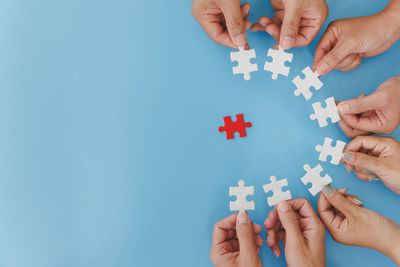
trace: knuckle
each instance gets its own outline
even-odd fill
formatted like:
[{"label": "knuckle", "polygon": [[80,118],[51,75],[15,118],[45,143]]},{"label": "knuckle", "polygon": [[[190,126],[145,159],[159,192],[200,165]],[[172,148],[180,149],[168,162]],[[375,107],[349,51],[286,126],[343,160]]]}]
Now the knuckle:
[{"label": "knuckle", "polygon": [[338,62],[339,60],[339,56],[337,51],[336,50],[332,50],[329,55],[330,60],[334,62]]},{"label": "knuckle", "polygon": [[233,19],[233,20],[229,22],[229,26],[231,30],[236,31],[242,30],[241,29],[243,23],[244,22],[239,19]]},{"label": "knuckle", "polygon": [[292,35],[296,33],[297,33],[299,26],[298,22],[292,20],[290,21],[286,23],[285,22],[285,27],[287,31],[288,34],[292,34]]}]

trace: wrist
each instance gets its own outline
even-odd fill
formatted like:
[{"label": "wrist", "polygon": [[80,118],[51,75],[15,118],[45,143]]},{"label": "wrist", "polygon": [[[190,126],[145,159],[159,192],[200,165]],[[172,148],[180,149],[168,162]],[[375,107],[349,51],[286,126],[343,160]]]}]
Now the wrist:
[{"label": "wrist", "polygon": [[399,17],[400,11],[400,0],[392,0],[383,11],[380,12],[380,13],[385,21],[386,26],[390,29],[391,29],[393,37],[397,40],[400,39],[400,15]]},{"label": "wrist", "polygon": [[387,237],[386,236],[386,241],[388,241],[388,243],[379,251],[381,252],[393,260],[396,264],[400,266],[400,227],[398,227],[395,232]]}]

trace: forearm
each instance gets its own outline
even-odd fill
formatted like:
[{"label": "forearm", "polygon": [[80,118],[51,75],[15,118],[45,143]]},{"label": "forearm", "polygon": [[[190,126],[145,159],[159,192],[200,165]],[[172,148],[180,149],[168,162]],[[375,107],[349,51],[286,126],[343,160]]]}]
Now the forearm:
[{"label": "forearm", "polygon": [[387,241],[385,247],[380,250],[383,253],[393,260],[399,267],[400,265],[400,228],[389,236],[388,237],[387,236],[385,241]]},{"label": "forearm", "polygon": [[386,7],[382,12],[387,19],[389,26],[393,27],[392,29],[394,35],[396,39],[400,39],[400,0],[392,0]]}]

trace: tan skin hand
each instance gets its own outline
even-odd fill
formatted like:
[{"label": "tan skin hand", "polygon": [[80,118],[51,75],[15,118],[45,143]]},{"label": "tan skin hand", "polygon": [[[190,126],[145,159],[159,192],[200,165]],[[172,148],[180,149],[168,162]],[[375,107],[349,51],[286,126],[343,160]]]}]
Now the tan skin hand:
[{"label": "tan skin hand", "polygon": [[193,2],[191,11],[192,15],[198,22],[206,33],[215,43],[236,49],[242,46],[247,46],[247,39],[245,31],[251,26],[250,22],[246,20],[249,14],[251,4],[247,3],[240,5],[240,0],[194,0]]},{"label": "tan skin hand", "polygon": [[[271,4],[276,13],[272,19],[265,16],[260,18],[258,23],[256,23],[251,27],[252,31],[265,31],[278,41],[281,46],[285,49],[296,47],[307,46],[315,38],[326,19],[328,15],[328,7],[325,0],[271,0]],[[278,44],[274,47],[277,48]]]},{"label": "tan skin hand", "polygon": [[212,244],[210,255],[211,260],[216,267],[262,267],[263,265],[258,255],[263,241],[260,235],[262,228],[260,225],[251,222],[248,215],[244,212],[233,214],[217,222],[214,226]]},{"label": "tan skin hand", "polygon": [[342,160],[347,166],[351,170],[361,179],[365,181],[374,181],[379,177],[380,181],[392,191],[400,195],[400,143],[392,137],[370,136],[360,136],[355,139],[346,146],[344,150],[345,157]]},{"label": "tan skin hand", "polygon": [[340,243],[347,245],[366,247],[377,250],[385,254],[394,260],[398,265],[400,262],[400,226],[394,221],[366,208],[358,206],[344,197],[339,191],[332,189],[327,193],[324,192],[319,195],[318,202],[318,212],[321,219],[334,240]]},{"label": "tan skin hand", "polygon": [[400,122],[400,94],[400,76],[397,76],[386,81],[372,94],[368,96],[362,95],[359,98],[341,102],[338,105],[339,112],[342,120],[339,124],[344,133],[350,138],[371,133],[384,133],[389,134],[396,130]]},{"label": "tan skin hand", "polygon": [[394,42],[400,38],[400,21],[398,17],[399,8],[400,4],[400,0],[393,0],[384,11],[370,16],[351,18],[334,21],[328,27],[321,39],[316,49],[313,66],[313,70],[318,71],[322,76],[333,70],[351,71],[359,66],[363,58],[374,56],[382,53],[392,46]]},{"label": "tan skin hand", "polygon": [[285,253],[287,265],[290,266],[307,267],[314,266],[318,267],[325,266],[325,230],[324,226],[316,214],[310,203],[307,199],[302,198],[300,199],[294,199],[286,201],[280,203],[269,213],[264,225],[267,229],[267,244],[272,250],[276,257],[280,256],[281,252],[278,241],[282,241],[285,245]]}]

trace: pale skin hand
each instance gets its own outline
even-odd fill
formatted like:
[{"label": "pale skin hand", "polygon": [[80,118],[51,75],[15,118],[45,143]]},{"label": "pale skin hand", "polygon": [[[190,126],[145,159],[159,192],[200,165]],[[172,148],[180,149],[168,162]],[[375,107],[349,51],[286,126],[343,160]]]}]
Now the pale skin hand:
[{"label": "pale skin hand", "polygon": [[338,109],[342,119],[339,123],[339,125],[348,138],[353,138],[357,136],[370,134],[371,133],[383,133],[388,134],[393,132],[398,126],[400,122],[400,76],[397,76],[386,81],[372,94],[368,96],[362,95],[359,98],[341,102],[338,105]]},{"label": "pale skin hand", "polygon": [[400,226],[394,221],[366,208],[358,206],[344,197],[342,193],[326,185],[320,194],[318,200],[318,212],[321,219],[334,240],[342,244],[365,247],[377,250],[386,255],[400,265]]},{"label": "pale skin hand", "polygon": [[272,250],[276,257],[280,256],[281,252],[278,241],[282,241],[285,245],[285,251],[286,261],[288,266],[307,267],[317,267],[325,266],[325,230],[324,226],[316,214],[310,203],[307,199],[302,198],[300,199],[293,199],[279,203],[274,210],[269,213],[264,225],[267,229],[267,244]]},{"label": "pale skin hand", "polygon": [[328,8],[325,0],[271,0],[272,7],[275,11],[275,16],[271,19],[264,16],[259,19],[259,23],[256,23],[251,27],[252,31],[265,31],[278,41],[280,45],[283,49],[287,49],[295,47],[307,46],[315,38],[326,19],[328,15]]},{"label": "pale skin hand", "polygon": [[353,170],[357,177],[365,181],[374,181],[378,179],[394,192],[400,195],[400,143],[393,138],[389,137],[373,136],[361,136],[356,138],[347,145],[344,150],[344,157],[342,161],[347,165],[348,170]]},{"label": "pale skin hand", "polygon": [[263,241],[260,235],[262,228],[260,225],[251,222],[246,212],[242,212],[240,213],[236,213],[217,222],[214,226],[212,244],[210,255],[211,260],[216,267],[262,267],[263,265],[258,255]]},{"label": "pale skin hand", "polygon": [[247,39],[245,30],[251,26],[250,22],[246,20],[249,14],[250,8],[250,4],[246,3],[240,6],[240,0],[194,0],[192,5],[191,14],[198,22],[206,33],[215,43],[237,49],[242,46],[247,46]]},{"label": "pale skin hand", "polygon": [[318,71],[322,76],[333,70],[349,71],[357,68],[360,64],[363,58],[377,55],[382,53],[392,46],[394,42],[400,38],[400,18],[398,14],[400,13],[400,0],[392,0],[390,4],[381,12],[375,15],[338,20],[331,23],[322,37],[316,49],[313,67],[313,70]]}]

